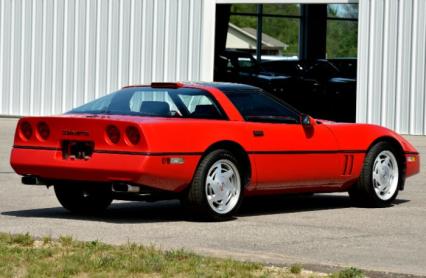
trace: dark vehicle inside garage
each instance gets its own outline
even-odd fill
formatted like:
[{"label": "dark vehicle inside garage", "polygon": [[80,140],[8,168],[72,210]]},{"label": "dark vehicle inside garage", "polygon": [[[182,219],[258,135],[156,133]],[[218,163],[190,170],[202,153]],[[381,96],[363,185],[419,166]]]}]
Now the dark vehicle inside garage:
[{"label": "dark vehicle inside garage", "polygon": [[342,122],[355,122],[356,100],[358,4],[223,4],[217,5],[216,18],[216,32],[214,81],[236,82],[258,86],[289,103],[298,109],[318,118]]}]

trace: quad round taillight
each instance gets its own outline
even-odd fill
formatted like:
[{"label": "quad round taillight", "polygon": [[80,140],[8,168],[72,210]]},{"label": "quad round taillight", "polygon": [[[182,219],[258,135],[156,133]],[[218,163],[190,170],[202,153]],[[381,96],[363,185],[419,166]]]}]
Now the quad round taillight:
[{"label": "quad round taillight", "polygon": [[138,144],[140,140],[140,134],[137,128],[133,126],[128,126],[126,129],[126,135],[129,142],[134,145]]},{"label": "quad round taillight", "polygon": [[37,125],[37,130],[39,135],[43,140],[47,140],[50,134],[50,129],[47,123],[43,122],[39,122]]},{"label": "quad round taillight", "polygon": [[106,127],[106,133],[109,139],[113,144],[117,144],[120,140],[120,136],[121,137],[119,129],[115,126],[114,125],[110,125]]},{"label": "quad round taillight", "polygon": [[23,137],[27,140],[28,140],[32,137],[33,131],[33,129],[30,123],[28,122],[22,122],[20,126],[20,130]]}]

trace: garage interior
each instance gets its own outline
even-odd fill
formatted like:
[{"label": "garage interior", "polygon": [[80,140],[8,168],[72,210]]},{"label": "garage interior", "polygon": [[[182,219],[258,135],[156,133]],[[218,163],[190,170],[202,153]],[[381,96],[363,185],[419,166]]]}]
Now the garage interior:
[{"label": "garage interior", "polygon": [[356,122],[356,99],[358,24],[358,4],[217,4],[216,8],[214,81],[237,82],[257,86],[285,101],[303,112],[318,118],[342,122]]}]

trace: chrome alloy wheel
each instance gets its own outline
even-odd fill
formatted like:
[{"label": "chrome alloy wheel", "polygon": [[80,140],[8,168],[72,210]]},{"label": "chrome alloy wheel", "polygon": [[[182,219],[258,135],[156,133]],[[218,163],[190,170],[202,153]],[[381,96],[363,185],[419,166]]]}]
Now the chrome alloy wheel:
[{"label": "chrome alloy wheel", "polygon": [[396,191],[398,186],[399,174],[398,164],[396,159],[394,155],[391,151],[385,150],[378,154],[374,162],[372,180],[373,184],[377,197],[384,201],[390,200]]},{"label": "chrome alloy wheel", "polygon": [[218,214],[225,214],[234,209],[238,202],[241,192],[241,181],[238,169],[234,163],[226,159],[222,159],[215,162],[208,171],[205,183],[205,190],[208,203],[211,208]]}]

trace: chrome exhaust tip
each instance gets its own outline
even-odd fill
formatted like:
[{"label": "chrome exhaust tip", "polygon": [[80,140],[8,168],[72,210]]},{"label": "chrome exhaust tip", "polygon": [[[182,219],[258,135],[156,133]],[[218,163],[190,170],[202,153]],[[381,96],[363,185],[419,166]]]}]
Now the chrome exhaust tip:
[{"label": "chrome exhaust tip", "polygon": [[113,183],[112,187],[112,191],[114,192],[123,193],[139,193],[140,191],[140,187],[124,183]]},{"label": "chrome exhaust tip", "polygon": [[25,175],[27,176],[23,176],[21,179],[22,184],[27,185],[47,185],[37,177],[32,175]]}]

